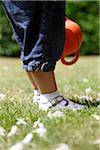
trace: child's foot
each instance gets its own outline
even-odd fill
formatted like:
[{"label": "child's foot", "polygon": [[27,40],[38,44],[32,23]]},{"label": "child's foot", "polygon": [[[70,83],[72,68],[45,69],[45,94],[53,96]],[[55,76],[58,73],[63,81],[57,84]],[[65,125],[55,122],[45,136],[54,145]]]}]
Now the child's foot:
[{"label": "child's foot", "polygon": [[39,104],[39,109],[47,111],[49,108],[54,108],[52,107],[57,108],[63,108],[70,109],[74,111],[77,110],[83,109],[86,107],[84,105],[78,104],[67,99],[60,95],[58,96],[53,99],[48,101],[49,100],[45,99],[40,100],[38,104]]},{"label": "child's foot", "polygon": [[48,109],[53,107],[56,108],[54,107],[59,108],[65,108],[73,110],[77,110],[85,108],[84,107],[84,105],[78,104],[74,102],[72,102],[60,95],[58,91],[56,91],[50,94],[40,94],[38,90],[34,90],[33,104],[34,103],[39,105],[39,109],[44,110],[48,110]]}]

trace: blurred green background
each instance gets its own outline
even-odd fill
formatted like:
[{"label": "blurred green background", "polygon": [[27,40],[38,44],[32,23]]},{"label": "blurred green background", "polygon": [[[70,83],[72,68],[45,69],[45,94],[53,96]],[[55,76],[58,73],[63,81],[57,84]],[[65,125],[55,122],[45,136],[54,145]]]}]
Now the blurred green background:
[{"label": "blurred green background", "polygon": [[[83,43],[81,49],[81,55],[99,55],[99,1],[77,1],[73,0],[75,1],[67,1],[66,4],[66,13],[67,17],[71,18],[72,20],[76,22],[80,25],[83,32]],[[16,43],[14,39],[11,27],[7,18],[2,7],[1,1],[0,3],[0,56],[12,56],[14,57],[19,56],[19,48]]]}]

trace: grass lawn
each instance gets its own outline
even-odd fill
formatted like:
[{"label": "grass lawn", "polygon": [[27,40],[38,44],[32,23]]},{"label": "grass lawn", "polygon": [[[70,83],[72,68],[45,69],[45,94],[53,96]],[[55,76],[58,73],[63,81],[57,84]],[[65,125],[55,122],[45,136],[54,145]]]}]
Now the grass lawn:
[{"label": "grass lawn", "polygon": [[[22,149],[20,147],[14,150],[56,150],[60,143],[64,143],[68,145],[71,150],[100,150],[100,107],[91,107],[84,110],[74,112],[67,110],[60,110],[63,112],[63,116],[55,117],[51,118],[51,119],[47,116],[48,112],[44,112],[39,110],[37,106],[32,104],[32,87],[25,73],[21,68],[19,59],[13,58],[15,59],[9,58],[0,58],[0,127],[3,127],[6,130],[4,131],[0,128],[0,150],[7,150],[13,145],[23,140],[28,133],[32,133],[33,137],[31,141],[23,145]],[[82,96],[86,96],[88,94],[90,98],[93,101],[100,99],[100,68],[99,70],[100,63],[99,57],[81,57],[77,63],[72,66],[65,66],[58,61],[57,66],[55,72],[56,76],[56,80],[58,84],[59,91],[64,95],[70,99],[74,101],[81,101],[80,98],[82,99]],[[33,127],[35,121],[37,121],[40,117],[40,122],[42,122],[46,131],[42,138],[38,133],[33,132],[39,127]],[[8,136],[11,129],[12,125],[16,125],[17,127],[16,131],[9,136]],[[17,122],[18,118],[24,118],[23,122],[18,124]],[[60,150],[66,150],[65,148]]]}]

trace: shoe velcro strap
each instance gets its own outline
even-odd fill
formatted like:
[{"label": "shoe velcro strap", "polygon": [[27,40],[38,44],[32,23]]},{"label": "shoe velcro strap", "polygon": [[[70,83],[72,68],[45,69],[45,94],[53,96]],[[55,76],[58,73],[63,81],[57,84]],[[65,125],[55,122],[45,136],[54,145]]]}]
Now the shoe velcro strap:
[{"label": "shoe velcro strap", "polygon": [[62,96],[58,96],[56,97],[52,100],[49,102],[53,105],[51,106],[54,106],[61,102],[64,98]]}]

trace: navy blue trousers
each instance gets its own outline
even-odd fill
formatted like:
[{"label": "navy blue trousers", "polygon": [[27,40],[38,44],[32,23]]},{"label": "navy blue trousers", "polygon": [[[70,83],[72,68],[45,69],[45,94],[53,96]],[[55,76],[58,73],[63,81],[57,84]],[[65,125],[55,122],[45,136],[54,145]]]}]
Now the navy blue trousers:
[{"label": "navy blue trousers", "polygon": [[65,1],[23,1],[7,0],[3,0],[3,5],[5,9],[7,15],[12,26],[16,41],[20,47],[21,51],[21,59],[23,63],[23,68],[28,71],[40,71],[38,70],[45,71],[53,71],[55,68],[56,63],[60,58],[63,51],[65,38]]}]

